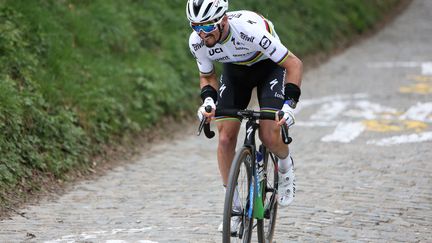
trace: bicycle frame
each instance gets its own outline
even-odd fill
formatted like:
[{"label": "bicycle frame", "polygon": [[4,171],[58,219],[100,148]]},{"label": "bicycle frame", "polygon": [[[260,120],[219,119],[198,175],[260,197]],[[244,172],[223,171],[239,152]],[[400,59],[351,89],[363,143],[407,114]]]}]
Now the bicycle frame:
[{"label": "bicycle frame", "polygon": [[249,218],[253,217],[257,219],[264,219],[264,206],[262,201],[263,195],[263,191],[264,187],[263,183],[260,179],[258,164],[256,160],[256,147],[255,136],[256,132],[259,128],[259,125],[254,118],[250,118],[246,124],[246,134],[243,147],[248,147],[251,151],[252,157],[251,166],[253,171],[252,175],[254,179],[251,182],[249,196],[250,194],[249,201],[249,207],[247,210],[247,217]]}]

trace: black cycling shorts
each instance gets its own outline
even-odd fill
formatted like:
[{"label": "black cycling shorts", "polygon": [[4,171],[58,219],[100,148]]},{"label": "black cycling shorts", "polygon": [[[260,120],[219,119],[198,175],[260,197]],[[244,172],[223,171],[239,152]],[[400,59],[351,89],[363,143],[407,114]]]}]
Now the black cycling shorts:
[{"label": "black cycling shorts", "polygon": [[[276,111],[282,108],[284,101],[284,91],[285,69],[269,59],[266,59],[250,66],[239,65],[230,63],[223,63],[223,72],[220,81],[218,96],[217,109],[246,109],[250,101],[253,88],[257,86],[257,95],[261,111]],[[217,117],[217,120],[225,119],[228,117]]]}]

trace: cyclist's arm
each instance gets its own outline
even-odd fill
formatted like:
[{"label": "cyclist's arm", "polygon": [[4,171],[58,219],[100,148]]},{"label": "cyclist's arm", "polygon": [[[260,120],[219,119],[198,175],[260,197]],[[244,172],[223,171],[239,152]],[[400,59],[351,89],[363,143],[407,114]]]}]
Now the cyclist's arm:
[{"label": "cyclist's arm", "polygon": [[302,75],[303,65],[300,59],[290,52],[288,52],[288,56],[279,64],[286,69],[286,76],[284,82],[285,83],[284,87],[284,91],[285,101],[283,106],[281,110],[285,113],[283,119],[278,121],[278,125],[287,124],[290,128],[295,122],[294,113],[293,113],[300,96],[301,92],[300,88],[302,79]]},{"label": "cyclist's arm", "polygon": [[[218,82],[217,79],[216,74],[213,69],[213,71],[212,72],[207,74],[201,73],[200,74],[201,99],[203,100],[203,105],[199,108],[198,112],[198,116],[201,120],[203,115],[207,117],[207,121],[210,122],[209,118],[210,119],[215,116],[215,111],[218,93],[217,95],[218,86]],[[211,112],[207,112],[203,109],[207,106],[209,105],[213,108]]]},{"label": "cyclist's arm", "polygon": [[207,74],[201,73],[200,74],[200,87],[201,89],[206,86],[208,85],[212,86],[215,90],[218,90],[218,83],[216,74],[213,69],[213,71],[212,72]]},{"label": "cyclist's arm", "polygon": [[285,68],[287,72],[285,80],[285,84],[290,83],[292,83],[300,87],[302,79],[303,67],[302,61],[293,54],[289,52],[288,56],[280,65]]}]

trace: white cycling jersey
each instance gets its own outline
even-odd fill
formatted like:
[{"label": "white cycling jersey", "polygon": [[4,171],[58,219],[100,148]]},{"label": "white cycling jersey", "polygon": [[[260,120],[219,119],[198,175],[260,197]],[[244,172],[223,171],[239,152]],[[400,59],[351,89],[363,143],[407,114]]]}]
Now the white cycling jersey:
[{"label": "white cycling jersey", "polygon": [[289,54],[289,50],[281,43],[272,23],[262,16],[254,12],[244,10],[240,11],[227,12],[229,20],[229,35],[211,48],[205,46],[203,41],[195,31],[190,35],[189,42],[189,46],[192,53],[196,59],[198,67],[200,72],[206,74],[214,71],[213,61],[225,63],[231,63],[249,66],[262,60],[270,58],[274,62],[279,64],[283,63]]}]

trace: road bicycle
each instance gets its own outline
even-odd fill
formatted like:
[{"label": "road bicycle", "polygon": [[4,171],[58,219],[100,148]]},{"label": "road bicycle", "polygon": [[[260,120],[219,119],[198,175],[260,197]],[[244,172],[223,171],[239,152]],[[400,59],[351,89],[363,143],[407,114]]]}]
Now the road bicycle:
[{"label": "road bicycle", "polygon": [[[223,219],[223,230],[222,235],[224,243],[235,242],[251,242],[253,229],[256,225],[258,242],[272,242],[275,228],[277,211],[278,169],[277,157],[274,155],[262,144],[256,150],[255,134],[259,127],[257,120],[275,120],[275,113],[249,110],[225,110],[216,110],[216,116],[224,116],[235,117],[247,120],[246,127],[246,133],[243,146],[237,150],[230,169],[229,179],[225,196]],[[200,124],[198,131],[198,136],[203,129],[205,134],[208,138],[214,137],[215,133],[210,130],[210,126],[204,119]],[[289,144],[292,140],[288,135],[288,130],[287,126],[282,126],[282,139],[285,144]],[[231,227],[234,223],[237,225],[236,232],[231,232]],[[279,110],[278,116],[283,118],[283,112]],[[211,112],[211,107],[206,107],[207,112]],[[258,220],[254,226],[254,219]]]}]

